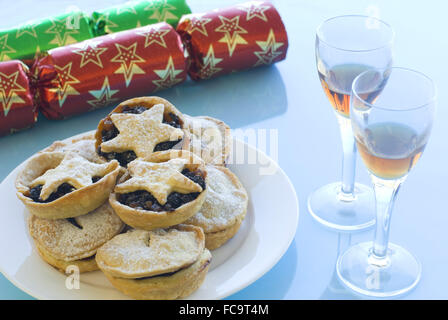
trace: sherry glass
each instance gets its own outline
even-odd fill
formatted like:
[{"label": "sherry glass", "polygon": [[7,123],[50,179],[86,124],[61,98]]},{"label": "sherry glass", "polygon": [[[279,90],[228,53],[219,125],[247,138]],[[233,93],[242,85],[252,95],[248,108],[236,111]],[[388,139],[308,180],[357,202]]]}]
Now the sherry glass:
[{"label": "sherry glass", "polygon": [[420,279],[421,267],[417,259],[408,251],[397,245],[388,243],[392,210],[398,190],[410,171],[416,164],[420,158],[429,138],[435,113],[435,87],[431,79],[419,72],[408,69],[395,68],[365,71],[354,80],[352,87],[350,115],[354,134],[361,157],[371,176],[376,199],[376,224],[374,241],[357,244],[349,249],[338,258],[337,267],[338,276],[347,287],[363,295],[386,298],[403,294],[414,288]]},{"label": "sherry glass", "polygon": [[372,189],[364,185],[355,183],[356,149],[349,116],[350,96],[352,82],[355,77],[364,71],[373,68],[389,68],[392,64],[392,46],[394,35],[392,28],[386,23],[376,18],[358,15],[347,15],[331,18],[322,23],[317,30],[315,48],[316,60],[319,78],[323,88],[335,112],[339,125],[343,149],[342,182],[337,182],[326,185],[314,191],[308,198],[308,208],[312,216],[319,222],[327,227],[341,231],[358,231],[371,227],[375,224],[374,203],[374,197]]}]

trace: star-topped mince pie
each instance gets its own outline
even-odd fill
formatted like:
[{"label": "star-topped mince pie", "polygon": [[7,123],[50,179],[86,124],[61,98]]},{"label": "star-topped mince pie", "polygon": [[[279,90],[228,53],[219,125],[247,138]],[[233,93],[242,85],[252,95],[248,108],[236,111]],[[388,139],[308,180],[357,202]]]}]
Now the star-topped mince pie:
[{"label": "star-topped mince pie", "polygon": [[109,199],[112,206],[116,212],[124,222],[133,227],[149,230],[171,226],[181,223],[196,213],[204,202],[207,190],[207,174],[204,163],[200,158],[185,150],[173,150],[152,153],[149,157],[135,160],[128,164],[127,173],[119,179],[118,183]]},{"label": "star-topped mince pie", "polygon": [[136,299],[175,299],[187,296],[196,290],[202,283],[209,268],[211,260],[211,254],[204,246],[204,235],[201,228],[189,225],[182,224],[169,228],[150,231],[140,230],[134,230],[118,235],[101,247],[97,252],[96,259],[98,266],[106,276],[113,286],[124,293]]},{"label": "star-topped mince pie", "polygon": [[85,214],[99,207],[108,197],[115,185],[120,168],[117,161],[100,164],[92,162],[74,152],[45,152],[38,154],[30,159],[19,173],[16,180],[17,195],[22,201],[32,214],[42,218],[55,219],[74,217]]},{"label": "star-topped mince pie", "polygon": [[189,142],[189,135],[188,131],[184,129],[184,119],[182,114],[170,103],[166,100],[158,97],[142,97],[125,101],[119,105],[104,119],[100,121],[96,134],[96,146],[98,154],[107,160],[117,159],[122,167],[126,167],[128,163],[138,158],[146,157],[154,152],[172,149],[184,149],[188,148]]}]

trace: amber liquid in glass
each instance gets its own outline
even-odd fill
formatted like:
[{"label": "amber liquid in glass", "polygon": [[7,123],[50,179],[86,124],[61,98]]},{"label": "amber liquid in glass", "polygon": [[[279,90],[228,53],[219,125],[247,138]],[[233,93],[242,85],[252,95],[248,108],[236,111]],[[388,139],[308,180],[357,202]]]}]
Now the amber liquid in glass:
[{"label": "amber liquid in glass", "polygon": [[349,117],[351,88],[353,80],[361,73],[372,68],[368,66],[359,64],[343,64],[341,65],[337,65],[333,67],[325,74],[318,70],[319,78],[324,91],[333,107],[339,114],[345,117]]},{"label": "amber liquid in glass", "polygon": [[364,163],[370,172],[379,178],[388,179],[397,179],[406,175],[418,161],[425,147],[424,143],[419,142],[417,133],[411,128],[407,126],[395,123],[380,123],[367,127],[362,137],[355,135],[358,150]]}]

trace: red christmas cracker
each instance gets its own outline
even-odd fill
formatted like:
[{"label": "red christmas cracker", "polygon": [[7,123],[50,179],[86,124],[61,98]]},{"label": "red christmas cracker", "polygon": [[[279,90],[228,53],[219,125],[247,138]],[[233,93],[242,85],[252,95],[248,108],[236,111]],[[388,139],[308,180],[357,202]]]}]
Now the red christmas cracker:
[{"label": "red christmas cracker", "polygon": [[0,136],[8,134],[33,125],[37,119],[37,113],[35,105],[33,103],[33,97],[29,85],[29,79],[27,75],[28,70],[27,66],[18,60],[10,60],[12,61],[0,62],[0,104],[1,108],[0,119]]},{"label": "red christmas cracker", "polygon": [[186,70],[186,63],[180,37],[171,26],[163,22],[156,24],[103,36],[88,40],[75,44],[50,50],[48,55],[39,60],[33,67],[33,73],[38,79],[36,85],[42,113],[50,119],[60,119],[101,107],[113,103],[118,103],[125,99],[148,94],[152,92],[170,87],[185,80],[187,75]]},{"label": "red christmas cracker", "polygon": [[196,80],[214,77],[219,75],[262,65],[271,64],[285,59],[288,46],[288,40],[285,28],[278,12],[270,2],[253,1],[227,8],[214,10],[210,12],[184,15],[178,25],[177,29],[188,51],[190,64],[188,72],[191,77]]}]

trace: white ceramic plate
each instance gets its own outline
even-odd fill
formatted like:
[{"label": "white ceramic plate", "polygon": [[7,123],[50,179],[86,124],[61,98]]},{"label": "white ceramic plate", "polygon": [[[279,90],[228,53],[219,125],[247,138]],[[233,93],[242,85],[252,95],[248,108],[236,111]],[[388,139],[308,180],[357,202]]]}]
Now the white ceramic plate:
[{"label": "white ceramic plate", "polygon": [[[298,202],[293,186],[284,172],[267,155],[235,138],[233,150],[245,150],[246,154],[252,152],[256,155],[256,163],[229,164],[229,168],[237,175],[249,193],[249,203],[246,217],[237,235],[219,249],[212,251],[212,263],[203,285],[188,299],[219,299],[228,296],[249,285],[270,270],[279,260],[286,251],[295,235],[298,221]],[[41,299],[128,299],[125,295],[114,289],[102,273],[97,271],[80,275],[80,289],[67,289],[66,284],[67,277],[45,263],[39,256],[26,228],[27,211],[15,194],[14,180],[18,172],[23,165],[22,163],[6,177],[0,185],[0,202],[2,206],[0,213],[0,271],[15,285],[32,296]],[[276,172],[272,174],[262,176],[259,170],[269,167]]]}]

